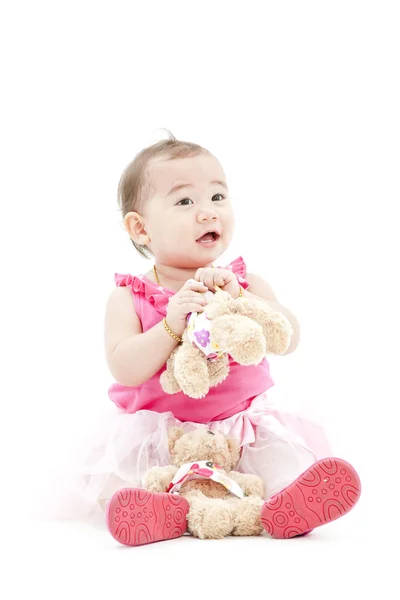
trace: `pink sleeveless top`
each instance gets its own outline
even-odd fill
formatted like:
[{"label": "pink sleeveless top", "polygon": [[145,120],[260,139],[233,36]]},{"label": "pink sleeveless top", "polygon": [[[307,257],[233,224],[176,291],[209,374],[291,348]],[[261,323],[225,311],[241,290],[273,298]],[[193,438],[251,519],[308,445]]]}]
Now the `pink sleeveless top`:
[{"label": "pink sleeveless top", "polygon": [[[257,366],[242,366],[229,357],[230,372],[227,378],[215,387],[211,387],[209,392],[203,399],[192,399],[181,392],[169,395],[163,391],[159,381],[161,373],[166,369],[165,365],[150,379],[138,386],[125,386],[115,383],[109,388],[109,398],[122,410],[129,413],[134,413],[140,410],[147,410],[162,413],[171,411],[178,420],[202,423],[228,418],[248,408],[254,398],[274,385],[266,358]],[[175,292],[159,286],[143,275],[115,274],[116,286],[130,286],[134,307],[141,322],[143,333],[162,320],[166,314],[168,300]],[[239,257],[224,268],[233,270],[244,290],[250,286],[246,280],[246,266],[243,258]]]}]

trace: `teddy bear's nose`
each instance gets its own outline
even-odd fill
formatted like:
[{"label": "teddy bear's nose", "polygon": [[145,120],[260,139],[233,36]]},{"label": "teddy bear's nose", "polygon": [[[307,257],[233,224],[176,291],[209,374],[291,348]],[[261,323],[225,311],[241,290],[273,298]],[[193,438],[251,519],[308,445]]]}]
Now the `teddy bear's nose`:
[{"label": "teddy bear's nose", "polygon": [[210,435],[215,435],[214,432],[208,430],[207,433],[212,434]]}]

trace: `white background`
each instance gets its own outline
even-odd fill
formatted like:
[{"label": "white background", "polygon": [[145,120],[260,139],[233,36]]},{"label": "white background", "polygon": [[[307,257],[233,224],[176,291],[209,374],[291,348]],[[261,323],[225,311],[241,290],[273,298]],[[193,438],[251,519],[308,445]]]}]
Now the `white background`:
[{"label": "white background", "polygon": [[[399,21],[397,1],[231,2],[70,2],[15,2],[2,9],[0,36],[2,62],[1,153],[2,406],[2,495],[14,543],[10,572],[28,592],[49,597],[109,597],[111,592],[152,589],[168,594],[178,581],[176,567],[209,566],[215,593],[281,593],[303,597],[315,581],[325,597],[347,597],[359,590],[383,590],[393,574],[381,566],[390,563],[389,541],[396,525],[399,385],[399,178],[400,150]],[[301,323],[301,344],[293,355],[270,360],[278,391],[288,403],[318,414],[326,424],[336,454],[354,463],[363,481],[363,496],[353,513],[306,538],[282,544],[266,538],[205,543],[187,539],[124,552],[104,531],[34,524],[29,518],[30,497],[39,495],[49,467],[64,459],[92,421],[108,407],[107,390],[112,381],[104,359],[103,324],[105,303],[114,285],[114,272],[145,272],[152,263],[137,256],[122,226],[115,197],[121,171],[140,149],[164,137],[163,126],[180,139],[198,142],[217,156],[224,167],[236,211],[237,226],[234,240],[222,263],[243,255],[250,271],[262,275]],[[190,589],[195,593],[211,593],[200,578]],[[330,569],[332,561],[338,566],[335,577]],[[394,587],[385,597],[396,597]],[[17,512],[17,499],[25,502]]]}]

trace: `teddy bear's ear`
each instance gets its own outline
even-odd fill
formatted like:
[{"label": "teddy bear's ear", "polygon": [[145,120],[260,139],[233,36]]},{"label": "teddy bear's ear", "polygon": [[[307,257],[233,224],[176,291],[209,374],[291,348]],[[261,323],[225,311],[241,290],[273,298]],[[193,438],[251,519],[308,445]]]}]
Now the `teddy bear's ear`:
[{"label": "teddy bear's ear", "polygon": [[232,469],[236,466],[239,461],[240,457],[240,446],[237,440],[233,438],[227,438],[228,447],[230,452],[231,458]]},{"label": "teddy bear's ear", "polygon": [[171,427],[170,429],[169,427],[167,434],[168,434],[168,438],[169,450],[171,452],[177,440],[184,435],[184,431],[182,428],[178,427]]}]

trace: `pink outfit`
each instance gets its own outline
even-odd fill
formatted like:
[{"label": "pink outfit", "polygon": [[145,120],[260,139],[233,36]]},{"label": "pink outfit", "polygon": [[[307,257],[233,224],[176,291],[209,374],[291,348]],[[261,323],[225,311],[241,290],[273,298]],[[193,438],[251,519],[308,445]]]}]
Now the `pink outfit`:
[{"label": "pink outfit", "polygon": [[[211,388],[207,396],[202,399],[193,400],[181,392],[173,395],[165,395],[159,381],[161,373],[166,369],[165,365],[151,378],[140,386],[126,387],[116,383],[112,385],[109,391],[109,397],[122,410],[131,413],[144,409],[161,413],[171,411],[178,420],[202,423],[226,419],[248,408],[254,398],[274,385],[266,358],[259,365],[243,367],[230,358],[230,376],[217,386]],[[143,333],[162,320],[166,313],[168,300],[175,292],[162,288],[142,275],[137,276],[116,274],[115,278],[117,286],[130,286],[134,307],[142,325]],[[232,270],[237,276],[241,285],[246,289],[249,285],[245,279],[246,265],[241,257],[224,267]]]},{"label": "pink outfit", "polygon": [[[142,385],[129,387],[114,383],[109,390],[109,397],[120,410],[110,409],[102,428],[96,423],[95,439],[90,442],[86,458],[78,467],[80,474],[65,500],[69,516],[83,518],[96,515],[104,519],[105,502],[122,487],[140,487],[144,473],[151,467],[170,464],[167,431],[170,426],[180,426],[186,431],[205,426],[212,431],[217,431],[237,439],[241,446],[241,458],[235,470],[258,475],[264,480],[268,497],[288,485],[316,461],[332,455],[322,427],[298,414],[291,414],[277,409],[273,403],[274,389],[267,359],[256,366],[242,366],[230,359],[231,371],[226,380],[212,389],[205,398],[195,400],[182,394],[166,395],[160,386],[159,377],[165,367]],[[142,275],[137,276],[116,274],[115,279],[118,286],[129,286],[135,308],[145,332],[164,318],[169,298],[175,293],[157,285]],[[240,257],[228,265],[237,276],[241,285],[247,289],[245,261]]]}]

